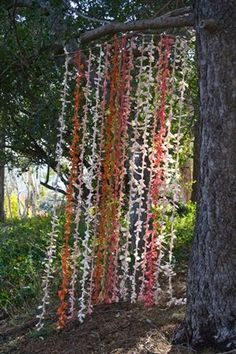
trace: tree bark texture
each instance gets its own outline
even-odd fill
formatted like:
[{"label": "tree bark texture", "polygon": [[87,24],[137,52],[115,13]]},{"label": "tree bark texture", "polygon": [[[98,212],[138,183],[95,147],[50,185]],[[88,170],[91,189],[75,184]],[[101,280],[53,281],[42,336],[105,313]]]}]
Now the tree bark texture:
[{"label": "tree bark texture", "polygon": [[198,187],[197,189],[198,183],[199,165],[199,119],[198,119],[194,127],[194,136],[193,155],[193,170],[192,181],[193,179],[192,187],[191,200],[192,202],[196,202],[197,200],[197,193]]},{"label": "tree bark texture", "polygon": [[[0,159],[0,222],[3,222],[5,218],[4,207],[4,187],[5,175],[5,171],[4,164],[3,164]],[[4,135],[0,133],[0,149],[1,151],[4,147],[5,143]]]},{"label": "tree bark texture", "polygon": [[[174,342],[187,342],[195,347],[208,346],[213,346],[225,351],[236,348],[236,0],[195,0],[195,11],[200,81],[200,150],[198,194],[198,203],[195,232],[191,259],[189,268],[187,298],[187,311],[185,321],[176,333]],[[208,19],[214,19],[215,26],[205,26],[204,21]]]},{"label": "tree bark texture", "polygon": [[4,180],[5,175],[4,166],[0,165],[0,222],[3,222],[5,218],[4,209]]}]

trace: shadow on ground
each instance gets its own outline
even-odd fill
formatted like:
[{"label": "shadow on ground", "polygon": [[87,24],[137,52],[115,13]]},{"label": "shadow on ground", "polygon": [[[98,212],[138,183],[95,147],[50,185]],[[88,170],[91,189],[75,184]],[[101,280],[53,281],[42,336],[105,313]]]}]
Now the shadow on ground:
[{"label": "shadow on ground", "polygon": [[[64,329],[60,331],[56,330],[55,322],[56,318],[52,316],[49,320],[50,323],[40,333],[35,330],[35,326],[36,320],[31,316],[30,320],[23,317],[12,320],[4,320],[0,321],[0,353],[3,354],[107,354],[149,354],[153,353],[164,354],[181,354],[194,353],[190,348],[175,346],[171,346],[171,340],[176,326],[183,320],[184,314],[184,306],[179,306],[167,307],[163,305],[147,308],[137,304],[133,305],[126,303],[118,303],[120,304],[102,305],[96,306],[94,313],[81,325],[77,320],[69,323]],[[178,283],[178,293],[179,297],[184,295],[184,284]],[[201,353],[211,354],[215,352],[212,351],[205,351]]]}]

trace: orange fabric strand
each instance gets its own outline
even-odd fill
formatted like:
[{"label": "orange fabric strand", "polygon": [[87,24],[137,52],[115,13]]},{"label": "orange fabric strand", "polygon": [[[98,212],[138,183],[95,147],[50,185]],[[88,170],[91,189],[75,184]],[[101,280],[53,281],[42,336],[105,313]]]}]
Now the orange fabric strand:
[{"label": "orange fabric strand", "polygon": [[63,328],[65,323],[66,315],[66,310],[68,306],[66,299],[66,295],[68,294],[69,278],[69,258],[70,254],[69,241],[71,233],[73,218],[74,190],[74,185],[76,181],[78,172],[78,147],[79,137],[78,133],[79,129],[79,112],[81,95],[80,88],[82,74],[81,73],[83,67],[80,62],[80,53],[78,53],[76,57],[77,72],[76,81],[76,86],[74,96],[74,115],[72,121],[73,125],[72,136],[72,140],[69,149],[70,171],[68,181],[66,199],[66,220],[64,228],[64,241],[62,249],[61,259],[62,269],[62,281],[58,295],[61,303],[57,311],[58,316],[59,314],[58,327]]},{"label": "orange fabric strand", "polygon": [[104,157],[102,167],[102,184],[101,189],[100,218],[97,258],[94,276],[94,294],[93,298],[95,302],[103,300],[104,296],[106,277],[106,271],[108,258],[109,244],[109,238],[112,231],[112,221],[114,218],[115,211],[113,191],[114,185],[115,161],[115,136],[114,131],[116,122],[117,110],[116,100],[119,72],[119,41],[115,35],[113,47],[112,66],[110,77],[110,86],[109,109],[105,122],[105,136]]}]

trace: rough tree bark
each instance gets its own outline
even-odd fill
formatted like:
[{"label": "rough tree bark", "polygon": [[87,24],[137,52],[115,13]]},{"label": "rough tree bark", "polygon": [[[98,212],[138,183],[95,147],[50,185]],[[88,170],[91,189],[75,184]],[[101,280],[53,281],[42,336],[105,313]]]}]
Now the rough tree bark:
[{"label": "rough tree bark", "polygon": [[[175,335],[174,343],[187,342],[196,347],[211,345],[226,351],[236,347],[236,205],[236,4],[235,0],[195,0],[195,12],[197,36],[200,92],[200,155],[198,203],[195,233],[188,277],[187,306],[186,319]],[[208,24],[204,20],[210,18],[215,20],[216,27]]]},{"label": "rough tree bark", "polygon": [[[5,174],[5,170],[4,165],[0,160],[0,222],[3,222],[5,218],[4,207],[4,188]],[[3,134],[0,134],[0,150],[4,148],[4,139]]]},{"label": "rough tree bark", "polygon": [[193,182],[192,186],[191,201],[193,202],[197,202],[197,191],[198,181],[199,163],[199,119],[198,119],[194,127],[194,136],[193,155],[193,173],[192,178]]},{"label": "rough tree bark", "polygon": [[4,177],[5,173],[4,170],[4,166],[0,165],[0,222],[3,222],[5,217],[4,210]]}]

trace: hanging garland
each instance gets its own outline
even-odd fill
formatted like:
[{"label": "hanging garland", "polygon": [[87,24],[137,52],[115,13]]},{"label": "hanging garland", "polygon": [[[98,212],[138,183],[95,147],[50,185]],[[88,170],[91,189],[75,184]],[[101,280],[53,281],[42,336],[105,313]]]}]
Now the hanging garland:
[{"label": "hanging garland", "polygon": [[[111,260],[112,255],[108,255],[108,249],[109,241],[111,242],[114,240],[109,237],[112,232],[112,220],[114,220],[116,210],[115,203],[113,199],[113,189],[112,187],[115,168],[115,137],[113,131],[115,125],[115,121],[117,113],[116,102],[117,82],[119,74],[119,41],[116,36],[114,40],[112,59],[111,57],[112,66],[110,74],[110,86],[109,109],[106,119],[105,126],[105,137],[104,156],[102,170],[102,184],[101,188],[102,190],[100,208],[100,220],[98,242],[98,246],[96,268],[94,274],[95,279],[94,300],[96,302],[103,300],[105,296],[105,285],[107,273],[106,269],[108,260]],[[111,273],[108,270],[108,282],[112,280],[109,277]]]},{"label": "hanging garland", "polygon": [[[82,323],[85,316],[87,307],[85,301],[89,299],[89,289],[90,288],[86,289],[86,284],[89,278],[89,273],[91,261],[92,249],[89,243],[91,238],[95,216],[93,212],[93,205],[94,197],[96,190],[94,186],[96,182],[97,173],[96,169],[97,161],[97,138],[99,131],[98,127],[99,115],[99,103],[100,85],[101,77],[100,79],[101,69],[101,49],[100,54],[98,66],[98,77],[96,85],[95,104],[95,108],[93,114],[92,146],[92,151],[89,163],[87,180],[87,184],[88,194],[85,203],[85,224],[84,239],[82,243],[83,248],[83,252],[81,265],[81,269],[82,275],[80,283],[81,287],[81,295],[79,299],[80,308],[78,315],[79,319]],[[91,63],[94,58],[92,55],[91,51],[90,51],[88,63],[88,75],[87,80],[89,84],[89,79]],[[88,101],[89,95],[90,85],[88,85],[86,95]]]},{"label": "hanging garland", "polygon": [[148,222],[151,227],[147,232],[146,258],[145,267],[146,265],[145,278],[145,286],[144,295],[145,303],[149,306],[153,305],[155,301],[155,288],[157,283],[156,274],[157,268],[156,268],[158,256],[158,250],[161,246],[160,239],[158,243],[158,231],[160,227],[158,220],[158,202],[160,189],[163,183],[163,172],[162,165],[164,157],[164,150],[163,148],[166,131],[165,117],[166,119],[166,99],[168,87],[167,82],[169,74],[169,59],[172,42],[173,42],[171,38],[167,36],[162,36],[160,42],[160,50],[159,65],[161,66],[160,91],[160,107],[156,114],[156,118],[158,121],[159,126],[158,133],[154,132],[153,145],[153,151],[151,155],[152,162],[151,163],[153,170],[150,182],[150,187],[152,202],[151,210],[148,211],[149,218]]},{"label": "hanging garland", "polygon": [[[123,83],[124,87],[124,91],[121,97],[120,105],[121,109],[121,118],[123,126],[124,126],[123,131],[122,158],[120,176],[120,191],[119,210],[119,214],[120,220],[123,216],[122,210],[125,206],[125,193],[124,189],[125,185],[125,178],[127,175],[126,161],[128,158],[127,152],[128,142],[128,133],[129,119],[131,111],[131,97],[130,97],[132,89],[131,83],[132,79],[132,72],[134,68],[133,61],[133,50],[137,48],[134,39],[135,38],[131,38],[130,45],[124,55],[123,61],[121,82]],[[128,229],[128,223],[120,223],[120,231],[121,237],[120,246],[119,259],[121,263],[120,270],[120,296],[122,300],[126,301],[128,297],[128,292],[129,270],[131,258],[129,252],[130,252],[131,236]],[[128,218],[130,213],[128,212]]]},{"label": "hanging garland", "polygon": [[65,121],[68,91],[69,67],[69,61],[70,59],[66,48],[64,48],[65,56],[65,62],[64,66],[65,70],[64,75],[62,86],[63,88],[61,94],[61,112],[59,116],[58,123],[58,133],[57,135],[58,139],[55,152],[56,156],[56,177],[53,185],[54,189],[53,200],[53,211],[51,223],[52,228],[49,234],[49,245],[47,250],[47,254],[44,262],[45,266],[45,274],[43,277],[43,293],[42,304],[38,308],[42,312],[37,316],[38,322],[36,326],[39,331],[43,327],[46,311],[46,307],[49,303],[49,291],[50,281],[53,277],[53,261],[56,255],[56,242],[59,232],[59,222],[57,214],[58,194],[59,182],[61,174],[61,167],[62,161],[64,140],[64,136],[66,129]]},{"label": "hanging garland", "polygon": [[[147,257],[147,251],[149,235],[149,230],[151,214],[147,212],[151,209],[152,203],[151,185],[150,182],[153,178],[154,163],[154,159],[149,157],[149,161],[148,167],[144,166],[144,170],[149,171],[149,183],[145,191],[147,196],[146,199],[145,218],[143,226],[144,228],[144,245],[142,254],[141,265],[141,270],[140,283],[141,281],[139,296],[139,300],[145,302],[144,294],[145,284],[145,273]],[[150,115],[150,119],[154,117],[150,123],[150,132],[145,133],[151,135],[151,142],[153,142],[154,136],[157,129],[157,125],[158,121],[155,117],[155,113],[154,108],[158,105],[157,98],[157,93],[154,94],[153,105],[151,108],[151,104],[152,96],[149,90],[154,87],[155,90],[155,81],[153,69],[154,53],[154,49],[157,49],[159,55],[159,47],[155,48],[154,45],[153,36],[152,36],[150,44],[147,50],[149,55],[148,76],[148,87],[147,91],[148,93],[146,105],[147,105],[147,111],[145,115]],[[152,154],[148,151],[153,148],[149,148],[150,143],[146,138],[145,141],[145,156]],[[158,71],[156,75],[156,79],[159,78],[160,68],[158,64]]]},{"label": "hanging garland", "polygon": [[73,119],[72,141],[69,147],[70,165],[70,169],[66,193],[66,220],[64,228],[64,243],[63,243],[61,260],[62,266],[62,281],[58,295],[61,303],[57,311],[59,318],[58,323],[58,327],[60,328],[64,327],[66,316],[66,310],[68,306],[66,299],[66,297],[69,291],[69,258],[70,254],[69,241],[72,229],[73,216],[74,194],[74,186],[77,180],[78,164],[78,150],[79,134],[78,136],[79,128],[79,117],[78,119],[80,104],[80,86],[82,74],[82,65],[80,61],[80,53],[78,53],[76,57],[77,73],[76,78],[75,101],[75,107]]},{"label": "hanging garland", "polygon": [[84,75],[86,79],[86,84],[84,90],[85,105],[84,106],[82,120],[81,124],[82,128],[82,134],[81,142],[79,148],[80,152],[79,161],[78,186],[78,191],[76,211],[75,221],[74,240],[72,258],[72,274],[70,288],[70,317],[74,317],[75,311],[75,288],[77,284],[78,273],[79,251],[79,227],[81,219],[82,205],[83,189],[84,179],[84,161],[85,151],[86,145],[88,141],[88,134],[87,132],[89,124],[89,111],[91,108],[91,98],[90,100],[91,92],[91,77],[90,79],[92,59],[93,57],[91,51],[90,51],[88,60],[87,65],[87,69]]},{"label": "hanging garland", "polygon": [[[97,45],[95,50],[89,49],[89,55],[85,65],[81,65],[81,52],[77,53],[75,62],[77,67],[72,136],[72,140],[69,149],[69,174],[67,188],[63,245],[61,251],[62,279],[59,292],[60,305],[57,312],[59,317],[58,327],[62,329],[67,318],[73,318],[77,312],[79,321],[83,322],[87,313],[91,313],[94,305],[101,302],[110,303],[121,300],[135,302],[139,300],[150,306],[158,301],[161,291],[159,276],[161,271],[168,279],[168,290],[169,302],[177,301],[173,296],[172,278],[174,273],[173,262],[173,249],[175,237],[174,222],[180,186],[179,169],[180,145],[186,87],[188,47],[186,43],[167,35],[162,35],[158,44],[155,44],[154,37],[125,35],[119,38],[115,35],[112,44]],[[42,328],[49,296],[49,286],[53,271],[53,259],[56,254],[56,240],[58,233],[58,220],[55,208],[52,218],[52,230],[49,236],[49,245],[45,262],[44,293],[38,325],[38,329]],[[66,52],[65,71],[61,98],[62,106],[59,122],[58,142],[56,147],[57,171],[55,186],[54,205],[56,205],[64,140],[69,57]],[[170,228],[167,227],[167,215],[170,210]],[[177,124],[171,124],[175,119],[178,123],[177,131],[173,132]],[[176,81],[176,71],[181,79]],[[73,234],[73,243],[69,242]],[[95,51],[99,54],[96,60]]]},{"label": "hanging garland", "polygon": [[[100,192],[102,177],[101,169],[102,165],[102,154],[104,143],[104,134],[105,112],[106,106],[107,88],[109,77],[109,69],[110,47],[108,44],[105,44],[103,52],[103,46],[99,46],[100,50],[99,63],[97,71],[96,100],[95,115],[97,115],[97,120],[101,122],[100,127],[100,131],[98,135],[98,153],[95,170],[96,170],[96,189],[94,203],[94,211],[95,213],[93,230],[92,245],[91,270],[90,275],[89,293],[88,306],[88,313],[91,313],[93,308],[94,277],[95,268],[96,264],[95,259],[95,254],[97,243],[97,238],[96,236],[99,229],[99,225],[100,211],[99,207],[100,199]],[[99,100],[100,96],[100,88],[102,92],[101,105]],[[104,56],[104,66],[102,63],[102,59]]]},{"label": "hanging garland", "polygon": [[126,134],[127,120],[127,109],[130,109],[127,105],[127,97],[126,93],[127,87],[127,82],[129,86],[129,78],[127,78],[127,49],[126,51],[127,39],[124,35],[120,43],[120,47],[122,51],[122,54],[120,58],[118,78],[117,79],[117,88],[116,107],[119,107],[116,112],[116,120],[114,123],[114,160],[114,177],[112,214],[111,236],[109,240],[110,247],[109,248],[109,255],[108,274],[106,288],[105,302],[110,303],[119,301],[118,278],[118,264],[119,246],[120,226],[121,208],[123,203],[122,192],[124,177],[124,169],[125,157],[127,138]]},{"label": "hanging garland", "polygon": [[[174,262],[173,250],[176,237],[174,223],[177,210],[177,204],[181,194],[180,185],[181,181],[180,170],[180,158],[181,146],[180,142],[183,136],[182,130],[183,128],[184,105],[186,88],[188,87],[186,80],[187,76],[190,75],[190,69],[187,62],[190,49],[188,43],[185,39],[181,39],[177,36],[174,48],[174,58],[178,58],[178,62],[181,63],[181,67],[178,67],[179,64],[174,61],[174,65],[172,65],[172,94],[170,97],[172,101],[169,104],[171,113],[173,116],[173,120],[177,120],[177,132],[174,134],[171,133],[171,119],[169,123],[169,133],[166,141],[167,149],[168,147],[169,139],[172,150],[174,146],[174,160],[169,154],[166,167],[166,179],[169,183],[167,188],[173,191],[172,196],[170,223],[170,232],[168,246],[168,260],[164,266],[164,272],[168,277],[168,283],[169,305],[173,304],[183,303],[182,299],[176,299],[173,295],[173,290],[172,279],[175,274],[173,260]],[[178,111],[173,115],[172,108],[174,105],[178,107]],[[177,69],[179,73],[180,79],[177,83],[175,76]],[[176,90],[179,94],[175,93]]]},{"label": "hanging garland", "polygon": [[[128,238],[132,240],[132,236],[130,233],[130,225],[131,227],[130,219],[134,216],[134,212],[136,201],[136,190],[138,186],[139,188],[138,182],[137,175],[139,175],[139,167],[136,161],[140,154],[140,146],[139,142],[140,137],[139,120],[142,104],[142,76],[144,68],[144,50],[145,38],[143,35],[141,45],[139,48],[140,53],[139,62],[138,87],[137,85],[136,98],[137,98],[136,105],[137,105],[134,122],[133,124],[134,128],[132,141],[132,145],[130,150],[131,154],[130,167],[129,165],[130,177],[130,185],[129,204],[129,208],[127,217],[129,221]],[[133,233],[135,234],[134,257],[134,264],[132,274],[130,277],[132,290],[131,295],[131,300],[132,302],[136,301],[137,294],[136,291],[136,275],[140,263],[139,260],[139,244],[140,240],[139,238],[140,232],[142,228],[142,221],[138,220],[135,224],[133,222]]]}]

